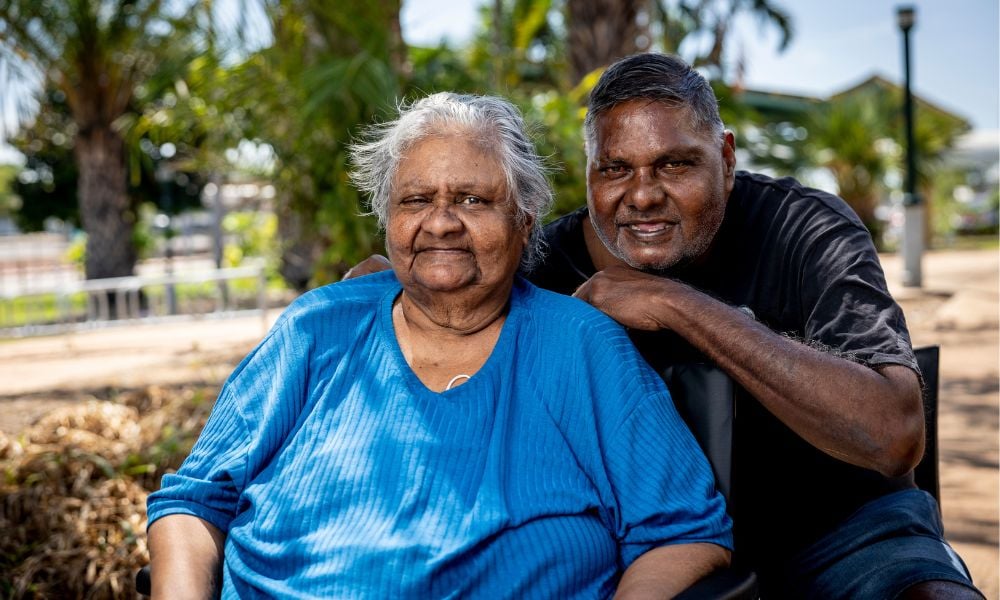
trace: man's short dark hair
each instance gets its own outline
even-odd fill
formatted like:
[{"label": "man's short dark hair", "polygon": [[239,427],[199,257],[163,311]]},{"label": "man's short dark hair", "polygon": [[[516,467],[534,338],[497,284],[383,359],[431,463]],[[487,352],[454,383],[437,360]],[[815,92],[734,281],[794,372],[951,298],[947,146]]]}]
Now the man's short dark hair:
[{"label": "man's short dark hair", "polygon": [[705,78],[678,56],[658,53],[642,53],[623,58],[606,69],[589,95],[588,110],[584,124],[584,131],[588,155],[590,155],[595,135],[594,127],[596,118],[613,107],[625,102],[639,99],[660,102],[672,107],[688,107],[695,129],[704,129],[715,135],[722,135],[723,127],[718,108],[718,102],[711,86]]}]

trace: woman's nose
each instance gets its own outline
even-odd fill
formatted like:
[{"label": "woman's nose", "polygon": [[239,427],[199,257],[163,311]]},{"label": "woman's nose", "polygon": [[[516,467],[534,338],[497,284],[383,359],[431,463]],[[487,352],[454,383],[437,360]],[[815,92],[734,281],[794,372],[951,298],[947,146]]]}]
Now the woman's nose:
[{"label": "woman's nose", "polygon": [[464,226],[462,221],[455,212],[459,209],[454,203],[449,202],[435,205],[424,220],[423,224],[423,228],[429,232],[437,236],[443,236],[460,231]]}]

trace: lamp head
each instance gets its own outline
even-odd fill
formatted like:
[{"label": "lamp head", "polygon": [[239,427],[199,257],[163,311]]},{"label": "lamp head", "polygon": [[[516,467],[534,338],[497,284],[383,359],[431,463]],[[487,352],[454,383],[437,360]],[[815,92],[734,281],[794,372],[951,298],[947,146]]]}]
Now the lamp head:
[{"label": "lamp head", "polygon": [[905,32],[910,30],[915,23],[915,19],[916,11],[914,7],[910,5],[905,6],[901,6],[897,8],[897,23],[901,30]]}]

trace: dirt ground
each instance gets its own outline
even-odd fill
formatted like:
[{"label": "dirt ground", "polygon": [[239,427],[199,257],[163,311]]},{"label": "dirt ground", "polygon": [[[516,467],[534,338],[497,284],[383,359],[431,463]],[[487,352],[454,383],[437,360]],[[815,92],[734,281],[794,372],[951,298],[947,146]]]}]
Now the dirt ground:
[{"label": "dirt ground", "polygon": [[[946,534],[972,571],[975,580],[990,600],[1000,600],[1000,551],[998,444],[1000,440],[1000,331],[998,324],[1000,255],[996,250],[932,252],[924,256],[922,289],[902,288],[900,259],[896,256],[882,257],[891,290],[905,310],[915,346],[941,345],[941,379],[939,433],[942,504]],[[0,340],[0,431],[13,435],[51,410],[86,399],[98,390],[187,382],[220,384],[246,352],[261,338],[279,314],[276,310],[263,317],[116,328],[58,336],[20,340]]]}]

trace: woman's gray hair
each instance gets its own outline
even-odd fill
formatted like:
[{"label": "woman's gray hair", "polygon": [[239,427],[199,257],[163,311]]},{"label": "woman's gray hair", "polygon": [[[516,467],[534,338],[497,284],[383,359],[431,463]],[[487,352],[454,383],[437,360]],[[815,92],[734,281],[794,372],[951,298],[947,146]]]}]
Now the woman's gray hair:
[{"label": "woman's gray hair", "polygon": [[528,245],[522,257],[522,266],[527,269],[534,267],[542,256],[541,221],[552,207],[553,193],[546,177],[546,168],[529,137],[520,111],[508,101],[497,97],[441,92],[399,106],[399,116],[396,120],[368,127],[361,141],[350,145],[353,168],[349,176],[356,187],[368,196],[369,211],[365,214],[377,216],[380,226],[385,229],[392,183],[405,151],[415,143],[429,136],[456,130],[472,133],[477,141],[495,152],[502,166],[509,195],[516,205],[516,223],[522,227],[531,221],[532,227]]}]

